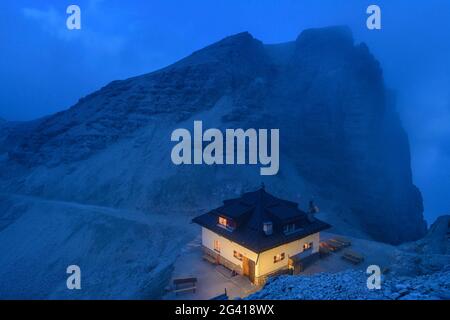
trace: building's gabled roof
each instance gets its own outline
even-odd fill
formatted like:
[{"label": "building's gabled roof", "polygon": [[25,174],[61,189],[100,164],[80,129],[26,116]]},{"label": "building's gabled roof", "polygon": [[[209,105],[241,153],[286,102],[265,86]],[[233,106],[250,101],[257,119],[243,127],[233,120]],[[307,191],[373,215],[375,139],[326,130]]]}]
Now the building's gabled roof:
[{"label": "building's gabled roof", "polygon": [[[330,225],[315,218],[311,219],[305,212],[299,209],[296,203],[277,198],[266,192],[263,186],[259,190],[243,194],[240,198],[225,200],[224,205],[205,214],[199,216],[193,219],[194,222],[212,231],[257,253],[282,245],[321,231],[330,228]],[[237,227],[234,231],[227,230],[218,225],[218,216],[230,218],[238,223]],[[295,221],[297,227],[296,231],[289,234],[285,234],[282,229],[282,225]],[[269,235],[264,234],[263,225],[267,222],[273,222],[273,233]]]},{"label": "building's gabled roof", "polygon": [[238,219],[243,216],[250,211],[252,207],[250,205],[237,201],[237,199],[232,199],[234,200],[227,200],[224,204],[224,205],[214,210],[219,215],[234,219]]}]

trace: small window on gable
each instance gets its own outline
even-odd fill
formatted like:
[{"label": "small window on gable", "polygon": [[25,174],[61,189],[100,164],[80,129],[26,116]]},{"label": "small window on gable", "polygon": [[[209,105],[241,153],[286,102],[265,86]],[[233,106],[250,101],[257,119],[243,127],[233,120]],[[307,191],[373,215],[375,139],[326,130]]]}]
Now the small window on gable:
[{"label": "small window on gable", "polygon": [[243,255],[235,250],[234,249],[233,255],[235,258],[241,261],[243,260]]},{"label": "small window on gable", "polygon": [[279,254],[278,254],[274,256],[274,263],[280,262],[281,261],[285,259],[285,254],[284,252]]},{"label": "small window on gable", "polygon": [[303,251],[309,250],[313,248],[313,242],[309,242],[311,243],[304,243],[303,246]]},{"label": "small window on gable", "polygon": [[218,225],[224,228],[229,231],[233,231],[236,227],[236,223],[233,220],[225,218],[226,217],[219,216],[218,219]]},{"label": "small window on gable", "polygon": [[223,217],[219,216],[219,218],[218,223],[223,226],[226,227],[227,225],[227,219]]}]

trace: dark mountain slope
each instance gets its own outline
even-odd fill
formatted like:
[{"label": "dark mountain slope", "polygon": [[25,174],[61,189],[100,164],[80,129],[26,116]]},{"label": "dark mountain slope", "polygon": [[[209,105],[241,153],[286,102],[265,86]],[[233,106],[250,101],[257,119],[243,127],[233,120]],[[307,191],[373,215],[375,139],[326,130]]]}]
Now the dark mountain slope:
[{"label": "dark mountain slope", "polygon": [[394,243],[416,239],[424,234],[426,227],[422,214],[422,198],[412,181],[408,138],[400,123],[391,94],[385,89],[381,67],[364,44],[355,45],[350,30],[344,27],[305,30],[296,41],[277,45],[264,45],[247,33],[237,34],[209,46],[170,66],[155,72],[121,81],[115,81],[96,92],[83,98],[70,109],[9,131],[2,147],[5,160],[0,164],[0,173],[3,178],[0,190],[107,205],[155,209],[162,208],[197,210],[218,203],[224,198],[259,185],[262,179],[251,167],[174,167],[170,161],[170,132],[176,127],[192,127],[193,120],[204,120],[205,126],[221,128],[280,128],[280,172],[277,176],[264,178],[267,186],[284,198],[301,196],[302,201],[314,195],[336,224],[345,221],[377,239]]}]

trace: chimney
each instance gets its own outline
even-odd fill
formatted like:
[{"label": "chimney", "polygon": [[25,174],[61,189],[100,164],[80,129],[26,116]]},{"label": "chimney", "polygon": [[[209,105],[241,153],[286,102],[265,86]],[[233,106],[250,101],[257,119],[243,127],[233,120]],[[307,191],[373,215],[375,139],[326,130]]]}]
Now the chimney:
[{"label": "chimney", "polygon": [[272,235],[273,231],[273,223],[270,221],[266,222],[264,222],[263,225],[263,230],[265,234],[265,235],[270,236],[268,235]]},{"label": "chimney", "polygon": [[319,210],[317,206],[315,205],[313,200],[310,200],[309,205],[309,207],[307,215],[309,221],[311,222],[315,221],[315,217],[314,216]]}]

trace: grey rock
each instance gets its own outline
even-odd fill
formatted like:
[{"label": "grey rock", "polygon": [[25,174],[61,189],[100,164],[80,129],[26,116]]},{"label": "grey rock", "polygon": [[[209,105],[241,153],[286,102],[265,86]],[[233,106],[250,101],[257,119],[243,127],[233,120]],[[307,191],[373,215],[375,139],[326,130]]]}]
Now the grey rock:
[{"label": "grey rock", "polygon": [[[394,277],[382,282],[382,290],[369,290],[366,286],[366,274],[362,271],[348,270],[337,273],[323,273],[310,276],[285,276],[277,277],[266,284],[262,290],[248,297],[248,299],[297,299],[354,300],[358,299],[366,300],[377,299],[382,300],[386,299],[391,300],[425,300],[448,299],[450,294],[450,273],[446,272],[440,272],[428,275],[422,276],[399,278]],[[293,294],[286,295],[281,288],[290,287]],[[434,287],[438,288],[439,292],[427,292],[424,288]],[[398,289],[398,292],[390,292],[389,288]],[[349,277],[353,280],[351,281],[342,281]]]}]

